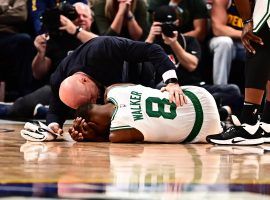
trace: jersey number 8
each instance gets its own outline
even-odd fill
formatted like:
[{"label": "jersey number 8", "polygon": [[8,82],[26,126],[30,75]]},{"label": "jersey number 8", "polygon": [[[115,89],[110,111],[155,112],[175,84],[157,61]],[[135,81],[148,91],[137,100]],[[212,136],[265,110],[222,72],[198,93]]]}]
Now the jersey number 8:
[{"label": "jersey number 8", "polygon": [[[172,102],[171,104],[169,101],[169,100],[164,98],[162,99],[155,97],[148,97],[146,100],[146,112],[149,117],[151,117],[158,118],[162,116],[163,118],[168,119],[173,119],[177,116],[176,111],[176,104]],[[169,112],[165,112],[165,107],[166,105],[169,106]],[[154,108],[154,104],[158,105],[157,106],[157,110],[153,110]]]}]

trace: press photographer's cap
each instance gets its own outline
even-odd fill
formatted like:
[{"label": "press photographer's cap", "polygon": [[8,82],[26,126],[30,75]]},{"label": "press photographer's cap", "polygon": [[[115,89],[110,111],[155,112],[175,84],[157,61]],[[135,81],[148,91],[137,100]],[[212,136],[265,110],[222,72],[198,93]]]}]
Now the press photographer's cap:
[{"label": "press photographer's cap", "polygon": [[156,9],[153,14],[153,21],[164,22],[173,22],[177,20],[178,18],[177,14],[176,9],[174,6],[164,5],[165,6],[161,6]]}]

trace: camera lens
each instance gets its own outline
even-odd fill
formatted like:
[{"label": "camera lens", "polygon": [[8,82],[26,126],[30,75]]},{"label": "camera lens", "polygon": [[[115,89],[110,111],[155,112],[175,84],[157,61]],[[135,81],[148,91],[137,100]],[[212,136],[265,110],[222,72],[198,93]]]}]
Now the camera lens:
[{"label": "camera lens", "polygon": [[163,24],[162,22],[161,29],[162,27],[162,32],[165,36],[170,37],[174,37],[174,35],[173,31],[177,30],[176,29],[175,24],[174,26],[173,22],[164,22]]}]

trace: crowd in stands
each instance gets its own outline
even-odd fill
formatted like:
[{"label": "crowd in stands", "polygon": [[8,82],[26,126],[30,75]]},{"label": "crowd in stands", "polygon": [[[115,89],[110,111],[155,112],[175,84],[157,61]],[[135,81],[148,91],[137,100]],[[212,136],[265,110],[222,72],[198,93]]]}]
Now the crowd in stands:
[{"label": "crowd in stands", "polygon": [[[48,109],[44,106],[49,104],[51,93],[49,78],[63,58],[64,58],[76,48],[96,36],[118,36],[140,41],[159,44],[165,51],[175,65],[180,85],[194,85],[204,87],[214,96],[220,111],[221,119],[225,120],[230,113],[239,114],[243,103],[243,83],[239,81],[243,73],[243,65],[245,58],[245,51],[240,39],[243,26],[233,0],[87,0],[3,0],[0,6],[0,81],[5,83],[5,90],[1,90],[5,98],[4,102],[0,103],[0,118],[19,119],[44,118]],[[160,88],[163,83],[155,75],[153,66],[149,63],[137,63],[136,71],[130,71],[129,66],[135,63],[126,63],[122,79],[126,82],[139,83],[151,87]],[[240,77],[234,80],[230,77]],[[235,70],[231,69],[240,67]]]}]

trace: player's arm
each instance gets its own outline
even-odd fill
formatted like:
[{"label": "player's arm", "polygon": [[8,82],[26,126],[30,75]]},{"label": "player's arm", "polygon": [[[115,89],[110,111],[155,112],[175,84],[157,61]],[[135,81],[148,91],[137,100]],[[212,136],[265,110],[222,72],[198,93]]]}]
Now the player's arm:
[{"label": "player's arm", "polygon": [[263,41],[262,38],[259,37],[253,33],[253,24],[252,13],[253,7],[249,4],[254,3],[254,1],[244,0],[238,1],[240,0],[236,0],[235,3],[237,7],[238,11],[242,17],[244,26],[242,32],[241,39],[244,46],[248,51],[253,53],[254,55],[256,52],[254,48],[251,44],[250,41],[252,41],[258,44],[263,45]]},{"label": "player's arm", "polygon": [[95,123],[91,122],[85,122],[85,119],[81,118],[82,117],[77,117],[77,118],[73,120],[73,124],[72,127],[70,127],[68,131],[71,137],[74,141],[81,142],[104,142],[108,141],[108,134],[104,133],[105,134],[99,134],[97,130],[97,126]]},{"label": "player's arm", "polygon": [[124,129],[111,131],[109,137],[110,142],[117,143],[129,143],[140,142],[144,141],[144,137],[142,133],[138,130],[134,128],[130,128],[132,129]]},{"label": "player's arm", "polygon": [[[240,15],[243,20],[243,22],[252,18],[252,9],[250,4],[250,0],[235,0],[235,4]],[[252,2],[254,2],[253,0]]]}]

